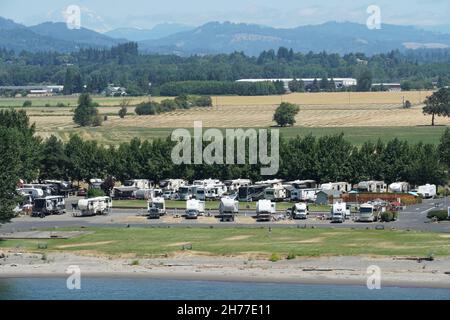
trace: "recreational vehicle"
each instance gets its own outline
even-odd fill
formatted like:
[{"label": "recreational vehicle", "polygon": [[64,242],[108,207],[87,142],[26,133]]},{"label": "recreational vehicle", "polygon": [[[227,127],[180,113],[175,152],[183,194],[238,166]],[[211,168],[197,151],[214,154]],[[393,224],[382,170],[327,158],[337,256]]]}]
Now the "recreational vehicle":
[{"label": "recreational vehicle", "polygon": [[187,183],[185,180],[181,179],[169,179],[161,181],[160,182],[159,186],[164,190],[162,191],[167,191],[178,192],[180,188],[188,184]]},{"label": "recreational vehicle", "polygon": [[361,205],[356,220],[360,222],[373,222],[378,221],[380,214],[385,211],[386,208],[381,206],[374,203],[369,202]]},{"label": "recreational vehicle", "polygon": [[287,198],[287,193],[286,189],[282,186],[278,185],[274,186],[275,187],[265,189],[264,196],[265,199],[268,200],[278,202],[278,201],[282,201]]},{"label": "recreational vehicle", "polygon": [[317,182],[314,180],[294,180],[296,181],[291,181],[286,183],[286,184],[291,185],[296,189],[310,189],[317,188]]},{"label": "recreational vehicle", "polygon": [[194,197],[193,190],[197,191],[196,190],[196,187],[192,186],[184,186],[179,188],[178,195],[180,200],[189,200],[193,198]]},{"label": "recreational vehicle", "polygon": [[176,199],[177,195],[177,193],[175,191],[171,190],[167,190],[163,192],[163,198],[166,200],[172,200]]},{"label": "recreational vehicle", "polygon": [[139,188],[132,186],[123,186],[121,187],[117,187],[113,188],[112,193],[112,195],[113,199],[118,200],[135,199],[136,197],[136,193],[139,189]]},{"label": "recreational vehicle", "polygon": [[205,212],[205,202],[194,199],[192,199],[186,201],[186,209],[185,213],[186,219],[196,219]]},{"label": "recreational vehicle", "polygon": [[250,186],[252,184],[251,180],[247,179],[238,179],[234,180],[229,180],[225,181],[225,184],[229,192],[238,192],[239,188],[244,187]]},{"label": "recreational vehicle", "polygon": [[339,191],[343,193],[347,193],[351,191],[352,190],[352,186],[350,183],[344,182],[334,182],[336,183],[328,182],[330,183],[322,184],[321,186],[321,190],[324,191]]},{"label": "recreational vehicle", "polygon": [[309,215],[308,209],[308,205],[305,203],[296,203],[291,210],[291,213],[292,219],[307,219],[308,213]]},{"label": "recreational vehicle", "polygon": [[20,188],[16,190],[19,195],[28,196],[30,196],[34,201],[34,199],[44,197],[44,193],[42,189],[36,188]]},{"label": "recreational vehicle", "polygon": [[334,223],[343,223],[351,215],[350,208],[348,208],[346,203],[345,202],[337,201],[339,202],[334,203],[332,208],[331,211],[331,221]]},{"label": "recreational vehicle", "polygon": [[67,181],[49,180],[45,180],[44,183],[48,185],[51,185],[52,187],[55,191],[56,195],[66,196],[67,197],[70,193],[74,193],[76,189],[73,187],[72,183]]},{"label": "recreational vehicle", "polygon": [[257,221],[271,221],[272,215],[276,213],[276,203],[272,202],[269,200],[259,200],[256,207]]},{"label": "recreational vehicle", "polygon": [[48,197],[35,199],[32,211],[32,215],[43,218],[48,215],[58,214],[64,214],[66,209],[65,205],[65,201],[63,196],[46,196]]},{"label": "recreational vehicle", "polygon": [[227,186],[226,188],[225,184],[219,183],[220,184],[209,185],[205,186],[204,189],[205,199],[208,200],[220,199],[223,195],[225,195],[227,191]]},{"label": "recreational vehicle", "polygon": [[32,188],[41,189],[43,192],[45,196],[57,195],[57,191],[55,187],[53,185],[49,184],[25,184],[24,183],[23,188]]},{"label": "recreational vehicle", "polygon": [[148,200],[154,198],[154,189],[138,189],[140,190],[136,190],[135,194],[135,198],[141,200]]},{"label": "recreational vehicle", "polygon": [[104,181],[101,179],[90,179],[89,182],[89,188],[92,189],[101,189],[101,187]]},{"label": "recreational vehicle", "polygon": [[[79,215],[84,216],[107,215],[111,212],[112,208],[112,199],[109,197],[96,197],[98,198],[85,199],[79,200],[78,203]],[[74,215],[78,215],[76,212]]]},{"label": "recreational vehicle", "polygon": [[389,191],[393,193],[407,193],[410,189],[410,187],[409,183],[405,182],[396,182],[389,185]]},{"label": "recreational vehicle", "polygon": [[238,192],[238,197],[239,201],[246,202],[259,201],[257,200],[264,199],[264,192],[266,188],[270,187],[270,185],[252,185],[254,186],[241,187]]},{"label": "recreational vehicle", "polygon": [[149,180],[143,179],[131,179],[133,180],[128,180],[124,181],[124,186],[127,187],[134,187],[138,189],[148,189],[152,188],[152,186]]},{"label": "recreational vehicle", "polygon": [[321,190],[319,189],[314,188],[312,189],[295,189],[291,191],[291,200],[294,201],[314,202],[316,201],[316,194]]},{"label": "recreational vehicle", "polygon": [[378,193],[383,193],[387,191],[387,186],[385,182],[383,181],[363,181],[358,184],[357,189],[359,192]]},{"label": "recreational vehicle", "polygon": [[418,187],[417,194],[421,197],[425,199],[430,199],[436,197],[437,191],[436,185],[425,184],[427,185],[420,186]]},{"label": "recreational vehicle", "polygon": [[238,214],[239,208],[239,202],[233,199],[229,198],[222,198],[219,207],[219,212],[221,219],[222,222],[233,222],[235,218],[235,215]]},{"label": "recreational vehicle", "polygon": [[165,198],[158,197],[153,199],[148,202],[148,208],[149,218],[152,219],[158,219],[162,216],[166,214]]}]

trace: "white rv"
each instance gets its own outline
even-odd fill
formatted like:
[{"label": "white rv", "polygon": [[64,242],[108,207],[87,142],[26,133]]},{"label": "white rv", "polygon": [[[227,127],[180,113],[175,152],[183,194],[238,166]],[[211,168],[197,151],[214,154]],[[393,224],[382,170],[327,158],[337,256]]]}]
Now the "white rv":
[{"label": "white rv", "polygon": [[152,219],[158,219],[162,216],[166,214],[165,198],[158,197],[153,199],[148,202],[148,210],[149,218]]},{"label": "white rv", "polygon": [[127,180],[124,182],[124,186],[127,187],[134,187],[138,189],[150,189],[152,186],[149,180],[145,179],[133,179],[131,180]]},{"label": "white rv", "polygon": [[[79,215],[84,216],[107,215],[111,212],[112,208],[112,199],[109,197],[98,197],[96,198],[86,199],[82,199],[78,201]],[[77,213],[73,215],[78,215]]]},{"label": "white rv", "polygon": [[205,197],[206,200],[210,200],[219,199],[224,195],[225,195],[227,191],[227,186],[226,188],[225,184],[219,183],[220,184],[208,185],[204,187]]},{"label": "white rv", "polygon": [[345,202],[338,202],[334,203],[332,208],[331,211],[331,221],[337,223],[343,223],[351,214],[350,210]]},{"label": "white rv", "polygon": [[385,211],[386,208],[369,202],[361,205],[356,220],[360,222],[373,222],[378,221],[380,214]]},{"label": "white rv", "polygon": [[410,187],[409,183],[405,182],[396,182],[389,185],[389,191],[393,193],[407,193],[410,189]]},{"label": "white rv", "polygon": [[382,193],[387,192],[387,186],[385,182],[383,181],[363,181],[358,184],[357,188],[359,192],[378,193]]},{"label": "white rv", "polygon": [[252,183],[252,181],[248,179],[236,179],[234,180],[229,180],[225,181],[225,185],[226,185],[229,192],[238,192],[240,187],[246,187],[251,185]]},{"label": "white rv", "polygon": [[307,219],[308,213],[309,215],[308,209],[308,205],[305,203],[296,203],[291,210],[291,215],[293,219]]},{"label": "white rv", "polygon": [[277,202],[278,201],[282,201],[287,198],[287,192],[285,188],[281,185],[278,185],[278,184],[273,187],[265,189],[264,196],[265,199],[268,200]]},{"label": "white rv", "polygon": [[435,185],[425,184],[427,185],[420,186],[418,187],[417,194],[423,198],[426,199],[430,199],[436,197],[437,193],[437,190],[436,185]]},{"label": "white rv", "polygon": [[188,184],[187,183],[185,180],[181,179],[168,179],[160,182],[160,186],[163,190],[164,192],[167,191],[178,192],[180,188]]},{"label": "white rv", "polygon": [[186,219],[196,219],[205,212],[205,202],[194,199],[192,199],[186,201],[186,209],[185,213]]},{"label": "white rv", "polygon": [[257,221],[271,221],[272,215],[276,213],[276,203],[272,202],[269,200],[259,200],[256,207]]},{"label": "white rv", "polygon": [[44,197],[44,193],[42,189],[34,188],[20,188],[16,190],[19,195],[28,196],[29,196],[33,199]]},{"label": "white rv", "polygon": [[330,182],[329,183],[323,184],[320,186],[321,190],[326,191],[339,191],[343,193],[347,193],[351,191],[352,190],[352,186],[350,183],[344,182],[333,182],[335,183]]},{"label": "white rv", "polygon": [[195,191],[196,193],[197,188],[198,187],[192,186],[183,186],[182,188],[181,186],[178,192],[178,196],[180,200],[189,200],[196,196],[196,194],[194,196],[193,191]]},{"label": "white rv", "polygon": [[291,191],[291,200],[294,201],[314,202],[315,202],[316,198],[316,194],[321,190],[317,189],[313,188],[315,189],[295,189]]},{"label": "white rv", "polygon": [[233,222],[236,214],[238,214],[239,208],[239,202],[233,199],[229,198],[222,198],[219,207],[219,212],[221,219],[222,222]]},{"label": "white rv", "polygon": [[65,201],[63,196],[48,196],[44,198],[39,198],[34,200],[34,204],[32,210],[32,215],[37,216],[42,218],[48,215],[59,214],[64,214],[66,211]]}]

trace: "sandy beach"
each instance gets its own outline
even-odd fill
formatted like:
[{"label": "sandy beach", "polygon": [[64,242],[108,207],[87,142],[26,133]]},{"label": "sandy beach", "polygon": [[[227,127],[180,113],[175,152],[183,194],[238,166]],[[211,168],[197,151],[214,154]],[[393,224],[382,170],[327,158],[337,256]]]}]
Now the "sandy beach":
[{"label": "sandy beach", "polygon": [[165,257],[138,259],[126,257],[109,257],[86,253],[81,254],[67,253],[49,253],[45,255],[35,253],[12,251],[3,252],[4,257],[0,259],[0,278],[33,277],[44,277],[67,276],[66,271],[70,265],[80,267],[82,277],[140,277],[181,280],[207,280],[224,281],[290,283],[315,284],[348,284],[366,286],[368,274],[366,269],[370,266],[378,266],[381,271],[381,286],[445,288],[450,288],[450,258],[438,258],[432,261],[426,261],[400,257],[372,257],[366,256],[301,258],[271,262],[266,258],[254,254],[246,256],[226,257],[217,257],[199,254],[192,252],[184,252]]}]

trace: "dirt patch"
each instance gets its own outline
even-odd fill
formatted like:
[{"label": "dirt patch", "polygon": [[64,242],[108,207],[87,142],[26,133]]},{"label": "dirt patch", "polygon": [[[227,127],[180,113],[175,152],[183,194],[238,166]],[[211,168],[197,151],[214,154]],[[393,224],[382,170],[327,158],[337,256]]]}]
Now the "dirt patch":
[{"label": "dirt patch", "polygon": [[313,238],[305,240],[295,241],[291,241],[290,243],[308,244],[312,244],[321,243],[326,239],[322,237],[318,237],[320,238]]},{"label": "dirt patch", "polygon": [[242,236],[237,236],[226,238],[223,240],[230,241],[236,241],[248,239],[252,237],[251,235],[240,235]]},{"label": "dirt patch", "polygon": [[118,241],[103,241],[101,242],[92,242],[76,244],[64,245],[58,246],[55,248],[60,249],[74,248],[83,247],[88,247],[100,245],[104,245],[111,244],[116,242]]},{"label": "dirt patch", "polygon": [[191,244],[192,243],[186,242],[177,242],[179,243],[174,243],[166,245],[166,246],[171,247],[179,247]]}]

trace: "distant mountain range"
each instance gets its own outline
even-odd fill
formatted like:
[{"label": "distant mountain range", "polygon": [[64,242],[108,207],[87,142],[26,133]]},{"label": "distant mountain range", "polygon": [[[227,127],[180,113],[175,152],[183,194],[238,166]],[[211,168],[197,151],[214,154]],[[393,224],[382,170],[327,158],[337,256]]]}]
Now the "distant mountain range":
[{"label": "distant mountain range", "polygon": [[151,29],[127,28],[120,28],[109,31],[104,34],[112,38],[119,39],[127,39],[131,41],[138,41],[159,39],[165,37],[178,33],[192,30],[196,27],[193,27],[181,24],[171,23],[166,23],[162,24],[159,24]]},{"label": "distant mountain range", "polygon": [[325,51],[343,54],[353,52],[361,52],[369,55],[386,52],[396,49],[400,50],[426,48],[432,49],[439,48],[450,48],[450,34],[421,30],[414,27],[390,25],[384,24],[380,30],[370,30],[364,25],[346,22],[342,23],[330,22],[319,25],[304,26],[288,29],[276,28],[249,24],[224,22],[211,22],[195,28],[177,24],[160,24],[150,30],[127,28],[116,29],[103,34],[87,29],[69,30],[64,23],[47,22],[34,26],[28,27],[0,17],[0,46],[17,51],[25,50],[32,51],[51,51],[68,52],[87,47],[110,47],[128,41],[138,41],[140,51],[181,55],[204,54],[229,53],[236,51],[242,51],[249,55],[257,55],[264,50],[277,49],[281,46],[294,49],[299,52],[316,52]]}]

